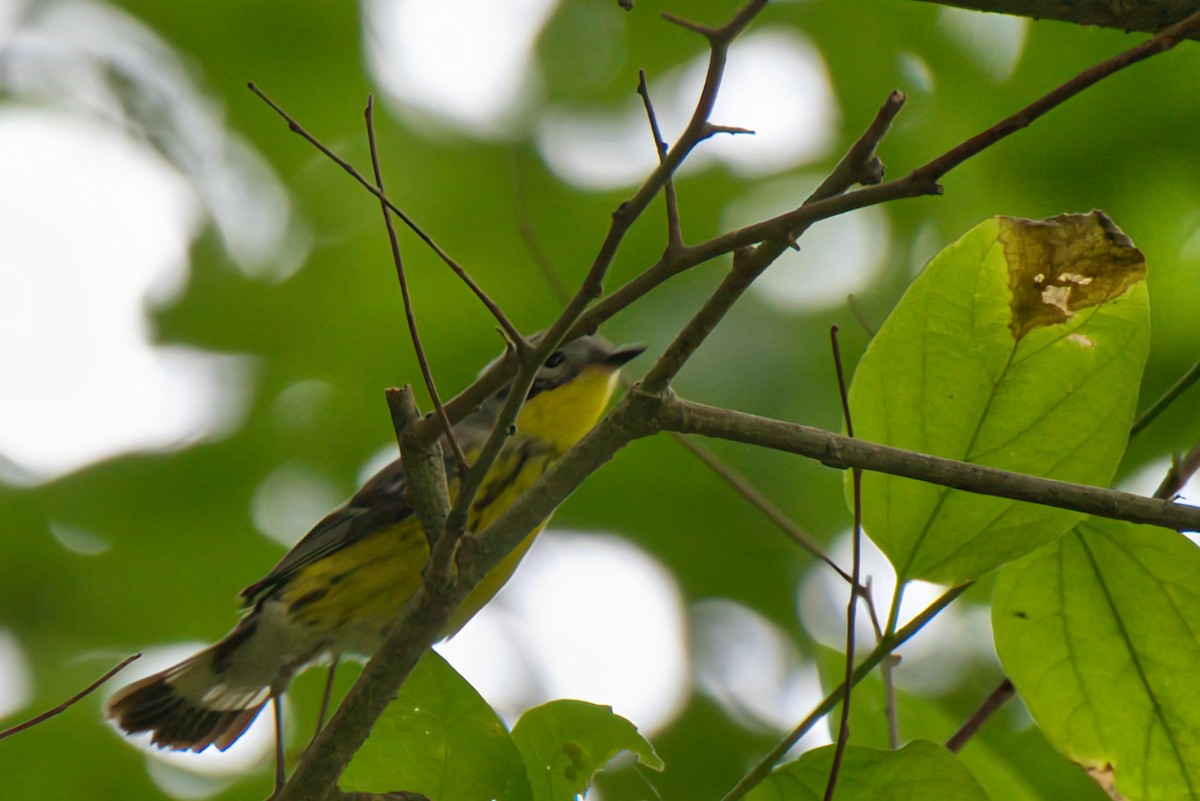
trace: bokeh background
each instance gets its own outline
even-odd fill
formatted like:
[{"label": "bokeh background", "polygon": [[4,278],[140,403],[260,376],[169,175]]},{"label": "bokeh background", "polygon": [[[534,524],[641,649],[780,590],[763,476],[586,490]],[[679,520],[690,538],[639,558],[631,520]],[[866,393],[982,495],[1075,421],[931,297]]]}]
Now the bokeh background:
[{"label": "bokeh background", "polygon": [[[294,134],[245,85],[253,80],[338,153],[369,171],[361,110],[373,92],[390,195],[461,261],[525,331],[546,326],[559,308],[529,238],[569,288],[585,274],[613,210],[655,162],[635,85],[642,67],[668,137],[679,130],[693,106],[707,55],[702,39],[660,19],[663,10],[715,25],[738,7],[731,0],[638,1],[629,13],[612,0],[373,0],[351,3],[212,0],[202,3],[0,0],[0,728],[56,704],[136,649],[147,652],[115,685],[217,639],[235,620],[234,596],[395,451],[382,390],[418,376],[376,202]],[[834,579],[676,443],[665,436],[630,446],[565,503],[508,590],[442,651],[508,719],[547,698],[574,697],[612,705],[648,734],[669,766],[661,776],[619,763],[603,776],[592,798],[716,798],[817,700],[836,672],[844,592]],[[827,329],[837,323],[851,365],[914,274],[933,253],[985,217],[1106,210],[1148,256],[1155,342],[1143,389],[1143,409],[1194,362],[1200,349],[1200,160],[1196,158],[1198,48],[1191,42],[1102,84],[947,176],[945,195],[863,210],[823,223],[767,272],[678,378],[676,390],[692,399],[827,428],[840,426]],[[910,100],[880,152],[894,176],[921,164],[1139,37],[943,8],[909,0],[813,0],[773,3],[734,49],[714,121],[758,131],[703,143],[678,179],[685,237],[691,243],[798,205],[897,87]],[[99,715],[107,688],[51,722],[0,743],[4,798],[262,798],[270,789],[269,732],[256,729],[228,753],[164,757],[119,737]],[[990,643],[985,580],[906,650],[899,674],[903,735],[945,739],[1001,677]],[[423,333],[440,387],[452,394],[500,349],[493,324],[471,294],[408,234],[403,243]],[[963,754],[996,798],[1103,798],[1071,764],[1053,754],[1014,703]],[[798,458],[717,443],[712,446],[841,560],[849,560],[841,474]],[[722,277],[724,261],[681,276],[608,324],[608,337],[661,349]],[[1187,396],[1131,445],[1122,485],[1152,491],[1171,454],[1200,436],[1195,395]],[[659,203],[628,236],[607,283],[612,289],[655,261],[665,242]],[[322,679],[315,671],[297,680],[286,710],[296,748],[312,728]],[[866,684],[857,736],[878,743],[880,688]],[[889,597],[890,571],[880,557],[867,564],[881,600]],[[938,588],[913,587],[907,600],[918,609]],[[804,743],[828,742],[827,726]]]}]

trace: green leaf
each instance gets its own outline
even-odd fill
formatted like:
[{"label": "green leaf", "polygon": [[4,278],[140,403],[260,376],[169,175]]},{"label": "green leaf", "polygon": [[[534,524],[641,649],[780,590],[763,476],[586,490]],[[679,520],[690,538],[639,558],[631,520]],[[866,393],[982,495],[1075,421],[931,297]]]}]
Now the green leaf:
[{"label": "green leaf", "polygon": [[1118,790],[1131,801],[1200,798],[1200,683],[1196,678],[1200,657],[1200,548],[1175,531],[1110,521],[1090,520],[1056,542],[1003,569],[998,575],[993,608],[993,624],[997,649],[1008,674],[1050,741],[1067,756],[1090,768],[1113,773]]},{"label": "green leaf", "polygon": [[[840,801],[988,801],[988,796],[958,759],[942,746],[926,741],[915,741],[896,751],[847,746],[839,772],[835,798]],[[823,798],[832,762],[834,746],[826,746],[806,753],[798,760],[774,771],[746,796],[747,801],[819,801]]]},{"label": "green leaf", "polygon": [[[956,757],[993,801],[1111,801],[1110,797],[1076,765],[1054,748],[1037,727],[1029,726],[1024,711],[1009,703],[972,737],[965,748]],[[997,666],[990,662],[971,668],[973,688],[948,694],[944,691],[917,693],[898,688],[892,689],[896,716],[906,738],[943,742],[956,732],[1002,675]],[[890,740],[887,707],[888,697],[879,671],[874,671],[854,688],[850,717],[851,745],[888,749]],[[845,654],[821,647],[817,653],[823,688],[836,687],[843,678]],[[901,676],[912,668],[904,661],[899,668]]]},{"label": "green leaf", "polygon": [[572,700],[557,700],[526,711],[514,728],[512,737],[524,760],[535,801],[572,801],[587,790],[593,776],[621,751],[631,751],[641,763],[655,770],[662,770],[663,764],[651,745],[627,719],[613,713],[611,707]]},{"label": "green leaf", "polygon": [[438,801],[479,801],[484,798],[499,801],[531,801],[532,797],[521,756],[504,724],[477,692],[435,652],[430,651],[422,658],[342,777],[343,789],[376,792],[408,791],[420,793]]},{"label": "green leaf", "polygon": [[[1148,305],[1143,257],[1101,212],[1066,215],[1038,222],[1001,217],[983,222],[936,256],[913,283],[869,347],[857,369],[850,394],[857,435],[866,440],[1033,475],[1107,486],[1123,453],[1148,350]],[[964,492],[882,474],[868,473],[863,476],[864,526],[904,580],[919,578],[955,584],[976,578],[1059,537],[1081,519],[1078,513]]]}]

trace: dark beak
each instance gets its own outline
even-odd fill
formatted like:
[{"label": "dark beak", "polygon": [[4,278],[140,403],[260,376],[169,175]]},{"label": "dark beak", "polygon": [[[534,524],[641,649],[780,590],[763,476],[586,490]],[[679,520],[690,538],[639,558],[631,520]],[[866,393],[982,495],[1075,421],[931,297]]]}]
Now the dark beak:
[{"label": "dark beak", "polygon": [[639,355],[646,350],[646,345],[642,344],[633,344],[619,347],[614,350],[603,359],[603,363],[614,368],[619,368]]}]

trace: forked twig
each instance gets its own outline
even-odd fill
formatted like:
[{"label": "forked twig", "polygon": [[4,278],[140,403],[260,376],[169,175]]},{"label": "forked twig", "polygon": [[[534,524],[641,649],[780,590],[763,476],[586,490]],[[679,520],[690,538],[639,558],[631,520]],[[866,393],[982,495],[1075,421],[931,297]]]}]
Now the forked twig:
[{"label": "forked twig", "polygon": [[[681,223],[676,192],[673,178],[669,177],[663,186],[668,228],[668,237],[667,254],[679,251],[683,246]],[[660,165],[665,161],[668,151],[668,145],[663,139],[650,96],[644,70],[639,70],[639,81],[637,90],[642,99],[654,140],[654,144]]]},{"label": "forked twig", "polygon": [[381,188],[367,179],[350,163],[336,154],[303,126],[253,82],[246,86],[286,122],[290,130],[303,138],[347,173],[378,199],[408,227],[453,271],[479,299],[513,341],[523,341],[519,332],[499,307],[470,276],[466,270],[442,248],[406,213],[387,199]]},{"label": "forked twig", "polygon": [[[720,801],[738,801],[761,782],[813,726],[835,708],[844,697],[844,687],[840,686],[833,690],[790,732],[723,797]],[[879,642],[853,672],[852,683],[860,682],[889,654],[909,640],[972,585],[968,583],[948,590],[908,623]]]}]

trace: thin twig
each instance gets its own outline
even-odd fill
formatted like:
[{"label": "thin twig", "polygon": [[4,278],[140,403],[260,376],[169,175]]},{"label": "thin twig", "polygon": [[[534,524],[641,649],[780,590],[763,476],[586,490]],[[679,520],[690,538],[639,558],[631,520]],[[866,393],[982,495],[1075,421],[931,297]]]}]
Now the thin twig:
[{"label": "thin twig", "polygon": [[26,730],[60,714],[96,690],[129,664],[143,655],[139,652],[127,657],[85,688],[51,709],[12,727],[0,731],[0,740]]},{"label": "thin twig", "polygon": [[449,444],[456,468],[460,476],[466,472],[469,466],[458,442],[451,422],[442,403],[420,336],[397,236],[389,211],[389,204],[385,193],[381,168],[378,155],[373,112],[373,97],[369,96],[364,114],[368,138],[370,155],[376,186],[379,190],[380,209],[385,223],[392,255],[401,290],[407,323],[417,360],[428,392],[435,410],[443,425],[445,438]]},{"label": "thin twig", "polygon": [[382,190],[363,176],[355,167],[335,153],[312,134],[255,84],[247,83],[248,88],[261,99],[287,123],[290,130],[303,138],[324,155],[340,167],[391,210],[399,218],[460,278],[485,306],[508,336],[515,341],[521,341],[521,335],[499,307],[470,276],[465,269],[434,241],[412,218],[386,198]]},{"label": "thin twig", "polygon": [[577,324],[588,305],[602,294],[603,280],[627,232],[695,145],[719,131],[709,121],[723,74],[729,47],[765,4],[766,0],[751,0],[728,24],[706,32],[710,42],[710,58],[704,86],[692,117],[674,146],[633,196],[614,211],[609,229],[581,285],[553,323],[543,332],[532,353],[517,352],[519,367],[512,383],[512,390],[498,416],[497,423],[477,459],[475,468],[465,477],[447,523],[448,541],[459,537],[466,524],[467,510],[487,471],[497,456],[540,364],[569,335],[588,333]]},{"label": "thin twig", "polygon": [[[852,551],[851,590],[847,609],[845,666],[843,686],[842,710],[830,772],[824,795],[824,801],[832,801],[841,764],[850,734],[849,719],[854,669],[856,616],[859,598],[858,590],[861,567],[861,510],[861,468],[852,468],[852,482],[854,523],[852,541]],[[852,418],[848,397],[848,393],[837,335],[838,327],[831,327],[831,345],[847,436],[854,438]]]},{"label": "thin twig", "polygon": [[861,326],[871,337],[877,333],[878,327],[866,314],[865,310],[860,305],[857,298],[852,293],[847,295],[847,305]]},{"label": "thin twig", "polygon": [[852,582],[852,577],[830,557],[824,553],[808,533],[804,531],[745,477],[706,448],[683,434],[671,432],[674,439],[726,482],[748,502],[759,510],[793,541],[811,554],[825,563],[847,582]]},{"label": "thin twig", "polygon": [[1132,424],[1129,437],[1134,437],[1145,428],[1195,383],[1200,379],[1200,361],[1198,361],[1165,393]]},{"label": "thin twig", "polygon": [[906,96],[898,90],[893,90],[884,101],[873,120],[835,167],[826,179],[811,193],[806,202],[811,203],[841,194],[855,185],[878,185],[886,174],[884,164],[874,152],[890,130],[891,126],[906,102]]},{"label": "thin twig", "polygon": [[519,148],[514,150],[514,190],[519,229],[520,234],[531,256],[541,272],[554,298],[560,303],[567,303],[568,294],[553,264],[542,247],[533,229],[528,205],[524,174],[522,152]]},{"label": "thin twig", "polygon": [[[751,251],[748,245],[734,251],[733,268],[724,281],[670,345],[644,379],[643,385],[651,392],[662,391],[761,272],[777,259],[786,247],[795,247],[801,228],[762,242]],[[857,182],[880,180],[884,168],[875,154],[875,150],[904,104],[904,95],[892,92],[877,113],[874,119],[838,163],[830,175],[810,196],[801,208],[828,202]],[[697,249],[689,247],[688,253],[694,254]]]},{"label": "thin twig", "polygon": [[[894,671],[901,661],[899,654],[892,653],[887,655],[880,663],[880,668],[885,697],[884,714],[888,729],[889,746],[894,750],[898,749],[900,738],[894,678]],[[863,583],[865,587],[860,595],[864,600],[877,645],[883,638],[885,633],[880,621],[873,596],[872,579],[869,575]]]},{"label": "thin twig", "polygon": [[[667,253],[672,254],[684,248],[679,210],[673,178],[669,177],[665,183],[664,188],[668,233]],[[642,98],[654,141],[655,148],[661,165],[665,161],[668,151],[668,145],[663,139],[655,111],[650,97],[644,69],[639,69],[638,93]]]},{"label": "thin twig", "polygon": [[1015,687],[1009,679],[1005,678],[980,706],[964,723],[957,732],[946,741],[945,748],[954,753],[958,753],[962,748],[978,731],[990,716],[996,712],[1005,703],[1015,695]]},{"label": "thin twig", "polygon": [[1152,497],[1163,499],[1172,499],[1177,495],[1200,468],[1200,443],[1196,443],[1184,458],[1173,462],[1162,482]]},{"label": "thin twig", "polygon": [[[743,797],[763,780],[809,730],[843,699],[844,687],[840,686],[832,691],[765,757],[753,768],[723,797],[721,801],[735,801]],[[851,681],[856,684],[862,681],[886,655],[891,653],[922,629],[939,613],[969,588],[971,583],[949,589],[906,625],[880,642],[855,670]]]},{"label": "thin twig", "polygon": [[884,685],[885,697],[884,715],[888,725],[888,735],[889,747],[893,750],[897,750],[900,746],[900,737],[894,677],[894,670],[900,663],[901,659],[899,655],[893,653],[887,655],[880,663],[881,677]]}]

